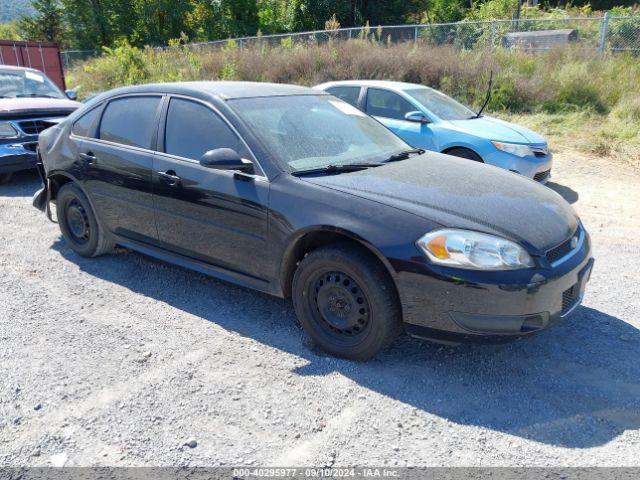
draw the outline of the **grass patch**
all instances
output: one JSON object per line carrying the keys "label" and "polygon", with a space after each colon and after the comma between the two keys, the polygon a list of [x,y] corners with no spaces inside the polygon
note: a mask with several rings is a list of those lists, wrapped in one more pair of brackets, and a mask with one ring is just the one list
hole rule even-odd
{"label": "grass patch", "polygon": [[[538,132],[547,138],[552,149],[559,152],[572,150],[594,156],[609,157],[631,166],[636,169],[640,170],[640,124],[638,116],[633,121],[626,117],[621,118],[619,108],[606,115],[596,114],[588,111],[550,114],[551,113],[521,114],[502,114],[501,118],[526,126]],[[625,115],[630,114],[625,108],[621,107]],[[639,112],[632,110],[631,115]]]}

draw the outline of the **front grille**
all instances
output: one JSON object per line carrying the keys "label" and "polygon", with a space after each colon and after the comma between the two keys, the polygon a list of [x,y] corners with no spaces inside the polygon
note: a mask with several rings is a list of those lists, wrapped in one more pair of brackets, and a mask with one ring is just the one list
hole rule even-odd
{"label": "front grille", "polygon": [[44,120],[27,120],[18,122],[19,127],[25,134],[30,135],[35,135],[40,133],[47,128],[51,126],[51,123]]}
{"label": "front grille", "polygon": [[550,169],[548,170],[536,173],[534,176],[534,180],[540,182],[546,180],[549,176],[551,171]]}
{"label": "front grille", "polygon": [[551,249],[546,252],[545,256],[549,263],[553,263],[561,259],[570,253],[576,248],[579,248],[578,240],[582,232],[580,225],[575,233],[568,239],[564,242],[557,246]]}
{"label": "front grille", "polygon": [[580,300],[576,292],[578,291],[578,286],[577,284],[564,291],[562,295],[562,302],[561,315],[564,315],[572,309],[576,304]]}

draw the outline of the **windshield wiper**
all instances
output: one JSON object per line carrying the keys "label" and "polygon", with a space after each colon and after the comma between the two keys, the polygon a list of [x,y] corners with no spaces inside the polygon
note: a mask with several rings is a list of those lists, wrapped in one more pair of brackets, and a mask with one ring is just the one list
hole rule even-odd
{"label": "windshield wiper", "polygon": [[402,160],[408,159],[412,154],[421,154],[425,153],[425,149],[416,148],[418,149],[411,149],[407,150],[391,155],[383,162],[387,163]]}
{"label": "windshield wiper", "polygon": [[349,164],[331,164],[326,166],[315,168],[295,171],[290,174],[296,176],[301,176],[317,174],[349,172],[363,170],[368,168],[383,165],[380,163],[353,163]]}

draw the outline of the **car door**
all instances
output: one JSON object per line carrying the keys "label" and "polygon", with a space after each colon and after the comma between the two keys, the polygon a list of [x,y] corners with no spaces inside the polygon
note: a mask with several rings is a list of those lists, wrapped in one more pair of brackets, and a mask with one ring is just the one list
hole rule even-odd
{"label": "car door", "polygon": [[151,186],[153,154],[152,148],[157,131],[162,95],[133,95],[112,99],[104,107],[94,138],[84,138],[79,155],[79,161],[82,165],[84,186],[89,195],[98,216],[108,229],[118,235],[149,243],[157,243],[157,231],[155,223]]}
{"label": "car door", "polygon": [[[165,111],[159,150],[154,159],[153,185],[157,227],[161,244],[166,248],[178,253],[219,267],[262,280],[266,278],[268,250],[267,237],[269,183],[244,143],[225,119],[209,105],[193,99],[175,96],[170,99]],[[199,160],[206,151],[219,148],[230,148],[254,162],[256,170],[254,175],[214,169],[200,165]]]}
{"label": "car door", "polygon": [[402,97],[398,94],[389,90],[378,88],[367,88],[366,92],[365,107],[366,113],[373,116],[391,130],[412,146],[418,148],[423,148],[429,150],[435,150],[436,148],[433,137],[433,132],[427,123],[412,122],[405,120],[406,113],[419,110],[418,108]]}

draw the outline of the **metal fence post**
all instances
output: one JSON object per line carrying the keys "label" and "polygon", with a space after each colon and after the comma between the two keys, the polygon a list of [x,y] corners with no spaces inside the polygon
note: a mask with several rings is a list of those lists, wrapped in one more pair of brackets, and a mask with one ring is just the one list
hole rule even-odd
{"label": "metal fence post", "polygon": [[609,13],[610,12],[606,11],[602,19],[600,38],[599,53],[604,56],[606,44],[606,39],[608,23],[608,15]]}
{"label": "metal fence post", "polygon": [[418,35],[418,26],[415,26],[414,29],[414,47],[417,43]]}
{"label": "metal fence post", "polygon": [[490,39],[491,43],[491,46],[494,47],[496,46],[496,22],[494,19],[491,24],[491,35]]}

